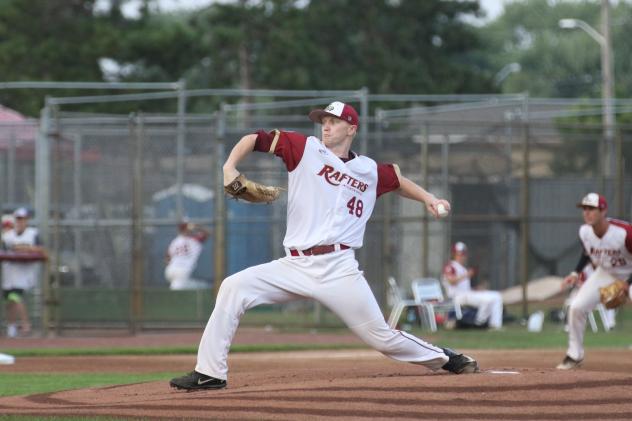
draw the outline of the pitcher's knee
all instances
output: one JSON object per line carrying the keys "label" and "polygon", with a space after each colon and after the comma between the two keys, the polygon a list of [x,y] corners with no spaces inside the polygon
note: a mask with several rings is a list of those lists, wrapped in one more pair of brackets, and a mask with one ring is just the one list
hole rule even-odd
{"label": "pitcher's knee", "polygon": [[221,285],[217,295],[216,306],[228,307],[236,306],[244,306],[246,301],[248,300],[247,295],[249,288],[246,287],[247,279],[238,273],[225,278]]}
{"label": "pitcher's knee", "polygon": [[377,351],[386,354],[393,352],[397,348],[393,341],[393,337],[397,335],[397,331],[392,330],[385,325],[385,328],[367,329],[362,332],[356,332],[365,343]]}

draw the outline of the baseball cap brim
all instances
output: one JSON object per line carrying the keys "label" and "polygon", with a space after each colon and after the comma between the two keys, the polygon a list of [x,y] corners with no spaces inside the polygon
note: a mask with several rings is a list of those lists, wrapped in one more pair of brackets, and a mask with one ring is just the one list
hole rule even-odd
{"label": "baseball cap brim", "polygon": [[341,117],[323,110],[312,110],[308,115],[309,119],[313,122],[315,123],[322,124],[322,120],[325,116],[329,116],[346,121],[343,119],[341,119]]}

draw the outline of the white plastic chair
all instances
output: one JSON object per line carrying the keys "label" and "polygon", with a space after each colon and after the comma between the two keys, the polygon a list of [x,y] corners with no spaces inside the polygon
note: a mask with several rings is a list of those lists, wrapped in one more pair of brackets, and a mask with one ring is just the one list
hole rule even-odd
{"label": "white plastic chair", "polygon": [[609,317],[607,314],[607,310],[603,304],[599,303],[593,311],[588,314],[588,320],[590,325],[593,332],[597,332],[598,329],[594,314],[595,310],[599,314],[603,327],[606,332],[610,331],[613,327],[610,322]]}
{"label": "white plastic chair", "polygon": [[[592,331],[596,333],[599,330],[594,313],[597,312],[599,315],[605,332],[610,331],[614,327],[611,323],[607,311],[608,311],[602,303],[599,303],[593,311],[589,312],[587,318]],[[570,305],[571,300],[570,298],[565,301],[564,309],[565,307],[565,313],[568,314],[568,310]]]}
{"label": "white plastic chair", "polygon": [[389,277],[388,282],[394,302],[388,321],[389,327],[393,329],[396,327],[400,317],[404,309],[408,307],[419,307],[415,300],[406,299],[402,291],[399,287],[394,277]]}
{"label": "white plastic chair", "polygon": [[457,319],[462,319],[462,313],[460,305],[449,299],[445,299],[440,280],[433,278],[420,278],[413,281],[411,285],[414,297],[414,302],[424,308],[429,327],[432,332],[438,331],[435,317],[435,311],[445,312],[454,311]]}

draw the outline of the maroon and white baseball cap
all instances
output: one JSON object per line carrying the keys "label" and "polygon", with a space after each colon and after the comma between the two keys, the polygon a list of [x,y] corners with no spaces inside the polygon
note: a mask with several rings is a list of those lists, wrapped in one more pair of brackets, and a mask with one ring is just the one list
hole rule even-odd
{"label": "maroon and white baseball cap", "polygon": [[607,209],[608,206],[605,197],[596,193],[592,192],[585,195],[581,202],[577,203],[577,207],[592,207],[597,208],[601,210]]}
{"label": "maroon and white baseball cap", "polygon": [[325,109],[318,109],[312,110],[309,114],[309,119],[316,123],[322,124],[322,118],[326,116],[332,116],[347,122],[352,125],[358,126],[359,122],[358,114],[352,106],[338,101],[330,103]]}
{"label": "maroon and white baseball cap", "polygon": [[468,253],[467,252],[467,247],[465,243],[461,242],[456,242],[452,247],[452,252],[455,254],[459,253],[460,254]]}

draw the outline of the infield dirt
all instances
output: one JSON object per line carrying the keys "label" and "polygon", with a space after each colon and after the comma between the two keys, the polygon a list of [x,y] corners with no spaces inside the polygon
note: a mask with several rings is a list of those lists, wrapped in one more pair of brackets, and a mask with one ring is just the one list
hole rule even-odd
{"label": "infield dirt", "polygon": [[[418,366],[392,361],[371,350],[321,351],[283,353],[231,354],[229,386],[222,390],[187,393],[170,389],[167,378],[162,381],[0,398],[0,413],[45,416],[112,416],[124,418],[159,419],[267,420],[335,419],[340,420],[391,419],[431,420],[572,420],[632,419],[632,350],[589,349],[584,366],[579,370],[563,372],[552,369],[563,358],[563,349],[554,350],[504,351],[479,350],[467,352],[479,360],[482,373],[457,376],[445,372],[435,373]],[[194,367],[195,355],[181,356],[140,356],[20,358],[15,365],[1,368],[6,372],[115,372],[188,372]],[[497,374],[493,372],[519,372]]]}

